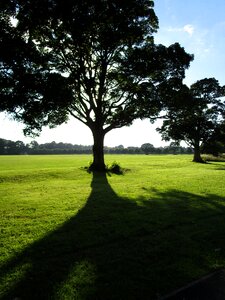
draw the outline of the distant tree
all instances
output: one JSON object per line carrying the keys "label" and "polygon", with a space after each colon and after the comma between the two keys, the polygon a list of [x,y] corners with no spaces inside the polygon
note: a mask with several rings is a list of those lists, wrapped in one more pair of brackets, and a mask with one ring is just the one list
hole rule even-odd
{"label": "distant tree", "polygon": [[19,140],[15,142],[16,155],[17,154],[22,154],[26,153],[26,148],[27,150],[26,146],[23,141],[19,141]]}
{"label": "distant tree", "polygon": [[130,154],[140,154],[141,153],[141,149],[138,147],[133,146],[129,146],[128,148],[127,146],[127,153]]}
{"label": "distant tree", "polygon": [[124,146],[123,145],[119,145],[114,148],[120,149],[124,149]]}
{"label": "distant tree", "polygon": [[[153,33],[158,29],[158,21],[153,9],[154,3],[150,0],[135,0],[125,1],[111,0],[85,1],[39,0],[34,1],[14,0],[9,1],[1,0],[0,24],[1,66],[0,73],[1,99],[0,110],[5,110],[13,114],[16,119],[24,122],[27,126],[25,133],[28,134],[39,131],[46,125],[53,127],[67,121],[71,115],[89,127],[93,135],[93,170],[105,171],[104,155],[103,148],[105,135],[113,129],[132,124],[133,119],[147,115],[156,117],[161,109],[161,102],[159,90],[172,85],[174,79],[183,80],[185,71],[193,57],[189,55],[177,43],[168,47],[154,44]],[[147,104],[146,112],[141,108]]]}
{"label": "distant tree", "polygon": [[1,139],[0,137],[0,154],[3,155],[1,154],[6,154],[6,144],[7,146],[6,142],[8,142],[4,139]]}
{"label": "distant tree", "polygon": [[112,151],[114,153],[118,154],[122,154],[124,151],[124,146],[123,145],[119,145],[115,147],[110,147],[110,151]]}
{"label": "distant tree", "polygon": [[179,153],[181,148],[179,142],[171,142],[169,146],[170,150],[172,153],[173,154],[178,154]]}
{"label": "distant tree", "polygon": [[30,142],[29,147],[32,149],[38,148],[39,146],[38,142],[34,140]]}
{"label": "distant tree", "polygon": [[25,154],[27,151],[27,147],[23,142],[18,140],[19,141],[14,141],[2,139],[0,139],[0,154],[10,154],[14,155],[21,154]]}
{"label": "distant tree", "polygon": [[223,117],[225,109],[225,105],[223,100],[221,97],[225,95],[225,89],[219,85],[218,81],[214,78],[207,78],[198,81],[190,86],[190,88],[184,86],[174,94],[174,98],[168,104],[168,110],[167,117],[164,121],[162,127],[158,129],[164,140],[185,141],[194,151],[194,155],[193,162],[203,162],[201,155],[201,145],[206,143],[212,139],[218,127],[223,121]]}
{"label": "distant tree", "polygon": [[147,155],[154,152],[154,148],[155,149],[153,145],[149,143],[145,143],[141,145],[141,150]]}

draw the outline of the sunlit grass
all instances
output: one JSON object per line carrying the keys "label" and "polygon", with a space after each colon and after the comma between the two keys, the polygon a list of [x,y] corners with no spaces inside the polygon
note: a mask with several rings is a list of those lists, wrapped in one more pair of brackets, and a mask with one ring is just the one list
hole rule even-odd
{"label": "sunlit grass", "polygon": [[106,177],[86,172],[83,167],[89,165],[92,156],[84,155],[57,156],[0,156],[0,272],[1,276],[0,299],[96,299],[157,299],[157,295],[162,295],[218,268],[225,266],[225,189],[224,185],[225,163],[215,162],[208,164],[191,163],[192,157],[187,155],[150,156],[140,155],[108,155],[105,162],[109,165],[116,161],[127,170],[124,175],[107,174]]}

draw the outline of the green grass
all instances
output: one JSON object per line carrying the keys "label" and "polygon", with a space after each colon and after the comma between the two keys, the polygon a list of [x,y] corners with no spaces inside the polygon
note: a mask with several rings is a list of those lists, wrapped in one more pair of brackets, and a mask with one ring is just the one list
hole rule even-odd
{"label": "green grass", "polygon": [[66,156],[0,156],[0,299],[82,299],[130,299],[155,299],[216,269],[225,267],[225,188],[224,184],[225,162],[216,162],[205,164],[191,163],[192,157],[187,155],[149,156],[136,155],[106,156],[106,163],[110,165],[116,160],[122,167],[129,169],[124,175],[107,174],[107,176],[86,173],[82,167],[88,166],[92,156],[79,155]]}

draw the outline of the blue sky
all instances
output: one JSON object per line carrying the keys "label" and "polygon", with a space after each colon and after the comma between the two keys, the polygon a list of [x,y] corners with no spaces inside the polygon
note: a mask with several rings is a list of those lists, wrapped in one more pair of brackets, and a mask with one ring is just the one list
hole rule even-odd
{"label": "blue sky", "polygon": [[208,1],[202,0],[188,0],[184,1],[174,0],[155,0],[155,11],[159,19],[159,30],[155,37],[155,42],[168,45],[177,41],[184,47],[187,52],[194,54],[195,58],[186,74],[186,78],[185,83],[189,85],[198,80],[207,77],[214,77],[219,80],[221,84],[225,85],[225,57],[224,53],[225,41],[225,0],[219,0]]}
{"label": "blue sky", "polygon": [[[188,0],[184,1],[178,0],[155,0],[155,12],[159,19],[159,28],[158,32],[155,36],[155,42],[163,44],[167,46],[175,42],[179,42],[185,49],[189,53],[194,54],[195,58],[186,74],[185,83],[189,85],[200,79],[207,77],[214,77],[219,80],[221,85],[225,85],[225,0],[219,0],[208,1],[204,0]],[[115,130],[107,134],[105,140],[105,145],[110,146],[114,146],[122,144],[125,146],[140,146],[144,143],[149,142],[155,146],[166,145],[161,141],[161,137],[154,131],[157,125],[151,125],[148,120],[142,121],[136,120],[132,126]],[[92,137],[88,128],[75,120],[71,120],[68,124],[61,125],[55,129],[44,128],[40,137],[36,139],[39,143],[53,141],[88,145],[92,144]],[[28,138],[24,138],[22,130],[23,125],[8,119],[2,112],[0,115],[0,130],[1,128],[0,138],[15,140],[22,140],[29,143],[32,139]]]}

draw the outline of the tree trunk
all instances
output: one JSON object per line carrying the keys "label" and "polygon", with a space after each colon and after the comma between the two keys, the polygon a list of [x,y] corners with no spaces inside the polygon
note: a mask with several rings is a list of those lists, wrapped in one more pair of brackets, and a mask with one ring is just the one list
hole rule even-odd
{"label": "tree trunk", "polygon": [[90,168],[92,171],[105,172],[106,170],[106,168],[104,160],[104,138],[105,134],[102,128],[98,129],[92,129],[93,138],[94,142],[93,147],[93,162]]}
{"label": "tree trunk", "polygon": [[193,162],[202,163],[204,163],[204,161],[201,156],[200,147],[201,146],[197,145],[194,147],[194,153]]}

